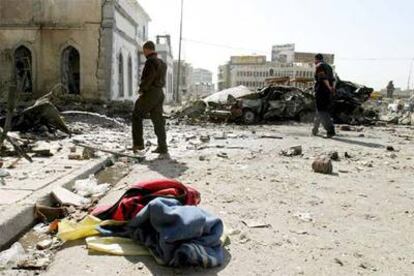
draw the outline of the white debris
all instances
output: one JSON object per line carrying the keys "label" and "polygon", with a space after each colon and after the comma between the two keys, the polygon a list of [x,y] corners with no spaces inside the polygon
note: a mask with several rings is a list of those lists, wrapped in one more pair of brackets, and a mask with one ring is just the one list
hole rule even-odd
{"label": "white debris", "polygon": [[64,205],[71,206],[71,205],[79,207],[89,203],[90,201],[87,199],[68,190],[60,187],[56,188],[52,191],[52,194],[60,204]]}
{"label": "white debris", "polygon": [[26,253],[23,247],[20,243],[17,242],[14,244],[8,249],[0,253],[0,271],[10,269],[16,266],[19,262],[24,260],[25,258],[26,260]]}
{"label": "white debris", "polygon": [[302,221],[307,222],[312,222],[313,220],[313,218],[311,214],[309,213],[300,213],[298,212],[294,214],[294,218],[295,217]]}
{"label": "white debris", "polygon": [[85,197],[98,197],[102,196],[107,192],[108,192],[110,188],[110,184],[98,184],[98,180],[96,179],[94,175],[90,175],[88,179],[79,180],[75,182],[74,189],[76,192],[78,194]]}

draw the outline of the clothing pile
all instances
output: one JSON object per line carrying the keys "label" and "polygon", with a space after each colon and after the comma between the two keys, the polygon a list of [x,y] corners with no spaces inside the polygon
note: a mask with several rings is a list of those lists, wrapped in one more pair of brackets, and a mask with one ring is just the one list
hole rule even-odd
{"label": "clothing pile", "polygon": [[200,203],[200,194],[194,189],[174,180],[163,179],[139,183],[130,188],[114,205],[110,206],[97,207],[91,214],[78,224],[64,219],[59,225],[59,238],[64,241],[86,238],[89,250],[118,255],[152,255],[159,264],[175,267],[192,266],[200,266],[204,268],[209,268],[220,266],[224,261],[224,254],[223,247],[225,240],[223,221],[196,206]]}

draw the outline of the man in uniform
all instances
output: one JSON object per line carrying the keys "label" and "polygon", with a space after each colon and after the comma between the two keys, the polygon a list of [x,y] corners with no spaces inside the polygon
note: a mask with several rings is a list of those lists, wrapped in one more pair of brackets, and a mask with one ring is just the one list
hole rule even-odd
{"label": "man in uniform", "polygon": [[166,139],[165,120],[163,116],[163,104],[165,96],[164,97],[163,88],[166,83],[166,77],[167,65],[160,59],[159,59],[155,50],[155,44],[151,41],[149,41],[144,44],[143,49],[144,54],[147,60],[142,75],[141,82],[138,93],[139,97],[136,102],[133,114],[132,130],[133,138],[133,148],[134,152],[140,151],[145,149],[143,135],[143,120],[146,115],[149,114],[154,126],[154,130],[158,140],[158,148],[152,153],[167,154],[168,150]]}
{"label": "man in uniform", "polygon": [[312,131],[312,135],[317,135],[319,131],[319,127],[321,122],[327,133],[327,137],[330,138],[336,135],[335,130],[332,119],[330,115],[330,110],[332,106],[332,101],[335,94],[334,79],[333,71],[331,66],[324,62],[324,56],[318,53],[315,57],[315,63],[316,67],[315,76],[316,83],[315,85],[316,111],[313,130]]}

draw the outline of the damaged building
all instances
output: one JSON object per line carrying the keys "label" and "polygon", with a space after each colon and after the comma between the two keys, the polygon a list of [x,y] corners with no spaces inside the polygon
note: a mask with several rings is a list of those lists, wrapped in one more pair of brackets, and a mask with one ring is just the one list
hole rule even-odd
{"label": "damaged building", "polygon": [[15,74],[17,78],[24,78],[23,92],[36,98],[46,93],[57,83],[62,83],[67,93],[78,95],[86,99],[111,101],[112,100],[133,100],[136,96],[136,91],[139,84],[140,68],[145,61],[140,58],[140,49],[148,35],[149,16],[136,0],[18,0],[0,0],[0,84],[4,84],[11,79]]}

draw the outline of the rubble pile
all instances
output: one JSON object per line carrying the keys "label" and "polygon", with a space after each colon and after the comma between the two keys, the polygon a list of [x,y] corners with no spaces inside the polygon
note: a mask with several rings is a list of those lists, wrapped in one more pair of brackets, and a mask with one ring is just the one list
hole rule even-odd
{"label": "rubble pile", "polygon": [[379,119],[384,122],[392,124],[405,125],[414,125],[414,95],[409,99],[399,99],[392,102],[391,103],[386,101],[384,102],[379,102],[378,105],[380,104],[381,114]]}

